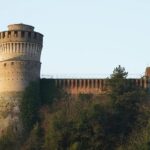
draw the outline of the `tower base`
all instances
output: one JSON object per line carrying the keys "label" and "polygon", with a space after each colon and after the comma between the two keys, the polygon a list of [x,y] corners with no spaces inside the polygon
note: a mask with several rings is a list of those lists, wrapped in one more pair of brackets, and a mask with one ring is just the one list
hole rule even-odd
{"label": "tower base", "polygon": [[17,133],[21,132],[21,129],[22,127],[19,115],[20,110],[19,109],[19,102],[21,99],[21,97],[22,93],[20,92],[3,92],[5,93],[0,93],[0,136],[2,136],[7,130],[7,129],[11,127],[11,128],[13,132],[17,132]]}

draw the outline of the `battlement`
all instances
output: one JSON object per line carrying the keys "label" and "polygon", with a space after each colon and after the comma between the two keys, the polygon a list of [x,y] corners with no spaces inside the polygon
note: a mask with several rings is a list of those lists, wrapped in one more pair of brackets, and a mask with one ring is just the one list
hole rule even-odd
{"label": "battlement", "polygon": [[43,35],[37,32],[32,31],[16,30],[10,30],[12,31],[8,31],[0,32],[0,43],[4,43],[12,41],[10,42],[24,42],[37,43],[42,45],[43,41]]}
{"label": "battlement", "polygon": [[[51,79],[54,80],[55,84],[56,87],[65,91],[68,93],[73,94],[81,94],[79,93],[86,94],[99,94],[104,93],[109,91],[108,79]],[[137,86],[143,88],[148,88],[149,86],[149,79],[147,78],[143,78],[139,79],[128,79],[126,80],[126,84],[129,84],[131,86]]]}
{"label": "battlement", "polygon": [[13,24],[8,26],[8,31],[0,32],[0,61],[3,61],[11,59],[18,60],[30,60],[39,61],[40,59],[42,47],[43,41],[43,35],[37,32],[34,32],[34,27],[32,26],[27,25],[23,24]]}

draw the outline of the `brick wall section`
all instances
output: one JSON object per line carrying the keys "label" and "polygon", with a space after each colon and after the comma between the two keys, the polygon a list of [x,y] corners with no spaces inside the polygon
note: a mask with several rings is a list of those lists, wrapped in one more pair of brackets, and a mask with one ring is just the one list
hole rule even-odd
{"label": "brick wall section", "polygon": [[[57,87],[71,94],[77,94],[81,93],[86,94],[99,94],[107,92],[109,89],[107,84],[107,80],[105,79],[52,79],[56,81],[55,82],[56,87]],[[140,79],[129,79],[127,80],[127,84],[134,85],[144,88],[148,88],[149,86],[148,78],[142,78]]]}

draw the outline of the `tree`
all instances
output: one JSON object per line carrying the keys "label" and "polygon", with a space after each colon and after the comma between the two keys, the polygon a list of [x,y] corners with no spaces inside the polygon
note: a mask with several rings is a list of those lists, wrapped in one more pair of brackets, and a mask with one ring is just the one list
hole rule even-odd
{"label": "tree", "polygon": [[115,95],[113,96],[117,95],[120,95],[127,91],[128,89],[126,84],[126,80],[128,73],[129,72],[126,72],[124,67],[121,67],[120,65],[114,69],[113,74],[111,74],[111,77],[108,82],[109,82],[109,86],[111,91],[112,96]]}
{"label": "tree", "polygon": [[42,148],[41,147],[42,141],[43,143],[41,136],[42,138],[41,130],[38,123],[36,123],[31,131],[29,136],[26,142],[22,145],[21,150],[41,150]]}
{"label": "tree", "polygon": [[132,85],[128,83],[129,81],[127,78],[128,73],[126,72],[124,68],[119,65],[119,66],[115,68],[111,77],[109,80],[109,84],[111,91],[110,90],[110,95],[112,106],[112,113],[113,111],[111,118],[111,125],[108,129],[108,131],[110,134],[112,139],[114,139],[114,143],[117,145],[125,142],[127,138],[134,128],[135,127],[139,124],[138,119],[142,114],[141,109],[142,104],[146,98],[146,93],[144,90],[137,86],[132,84]]}
{"label": "tree", "polygon": [[29,133],[31,129],[32,129],[34,124],[37,122],[39,117],[38,118],[38,113],[40,106],[41,102],[40,100],[40,96],[39,83],[37,82],[32,82],[25,90],[23,94],[22,99],[20,103],[20,115],[23,125],[23,126],[25,133]]}

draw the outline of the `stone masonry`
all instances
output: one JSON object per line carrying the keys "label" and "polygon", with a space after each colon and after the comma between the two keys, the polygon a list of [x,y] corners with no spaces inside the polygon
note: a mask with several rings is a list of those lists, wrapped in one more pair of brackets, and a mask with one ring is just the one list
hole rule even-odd
{"label": "stone masonry", "polygon": [[0,131],[2,132],[10,125],[14,126],[14,130],[18,130],[19,128],[19,120],[18,116],[19,110],[18,105],[18,101],[20,98],[20,92],[21,92],[28,86],[31,81],[35,81],[40,79],[40,72],[41,64],[40,60],[42,48],[43,40],[43,35],[39,33],[34,31],[34,27],[29,25],[21,24],[13,24],[8,26],[8,31],[6,31],[0,32]]}

